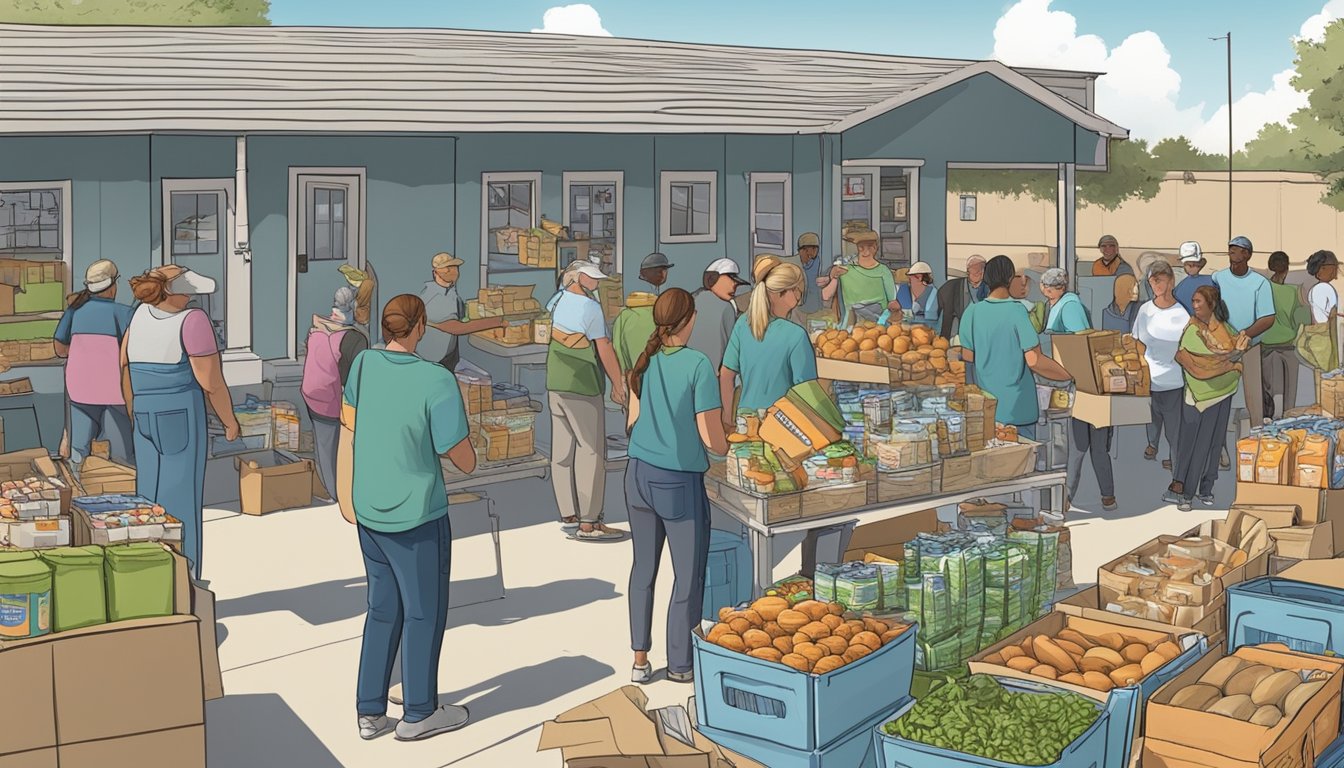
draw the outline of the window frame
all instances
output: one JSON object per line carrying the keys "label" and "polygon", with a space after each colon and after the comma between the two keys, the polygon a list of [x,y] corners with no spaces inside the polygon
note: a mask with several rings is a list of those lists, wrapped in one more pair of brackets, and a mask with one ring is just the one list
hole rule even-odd
{"label": "window frame", "polygon": [[[714,243],[718,241],[718,171],[661,171],[660,176],[660,202],[659,206],[660,242],[673,244],[692,243]],[[675,235],[671,234],[671,188],[677,184],[709,184],[709,230],[706,234]],[[694,203],[692,194],[691,202],[692,208]]]}
{"label": "window frame", "polygon": [[[624,216],[624,171],[569,171],[562,173],[562,217],[565,228],[569,231],[572,213],[571,207],[571,190],[573,186],[613,185],[615,189],[615,210],[616,224],[614,253],[615,271],[619,274],[623,269],[623,241],[625,234],[623,222]],[[589,226],[590,240],[592,228],[590,220]]]}
{"label": "window frame", "polygon": [[[222,260],[224,271],[217,277],[216,292],[206,299],[211,308],[218,307],[222,312],[222,332],[224,345],[220,349],[251,351],[250,325],[240,323],[240,318],[250,311],[250,294],[240,297],[236,272],[239,268],[236,240],[236,215],[235,178],[164,178],[160,181],[161,193],[160,219],[162,235],[157,261],[160,266],[175,263],[177,258],[187,258],[217,256]],[[213,194],[222,197],[221,208],[217,210],[218,248],[216,254],[176,254],[172,248],[174,226],[171,197],[176,194],[206,195]]]}
{"label": "window frame", "polygon": [[[978,202],[976,194],[961,194],[959,197],[959,220],[963,222],[976,222],[978,218]],[[967,217],[968,201],[970,215]]]}
{"label": "window frame", "polygon": [[[766,172],[762,173],[754,172],[749,174],[749,240],[752,251],[786,254],[792,253],[794,243],[792,225],[792,173]],[[778,246],[760,242],[756,235],[758,229],[756,219],[760,213],[757,209],[757,184],[783,183],[782,243]]]}
{"label": "window frame", "polygon": [[[486,286],[489,282],[490,239],[492,235],[489,226],[489,186],[494,183],[531,183],[530,216],[529,226],[534,228],[540,226],[540,212],[542,173],[537,171],[523,172],[485,172],[481,173],[480,196],[480,248],[478,265],[480,270],[480,286]],[[539,269],[533,271],[552,271]]]}
{"label": "window frame", "polygon": [[[37,249],[30,255],[9,251],[0,251],[0,258],[24,261],[40,264],[47,261],[60,262],[63,266],[62,293],[68,296],[73,282],[73,251],[72,180],[65,180],[0,181],[0,192],[11,193],[47,189],[59,190],[61,197],[59,209],[59,246],[54,251]],[[17,313],[0,317],[0,322],[22,322],[38,320],[58,320],[63,311]],[[15,368],[39,367],[63,364],[63,360],[58,358],[48,361],[12,361]],[[35,258],[49,255],[54,258]]]}

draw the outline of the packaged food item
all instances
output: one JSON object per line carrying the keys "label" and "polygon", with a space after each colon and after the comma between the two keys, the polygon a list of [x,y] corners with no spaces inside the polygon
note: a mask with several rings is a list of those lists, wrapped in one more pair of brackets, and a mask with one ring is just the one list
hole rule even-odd
{"label": "packaged food item", "polygon": [[1331,471],[1331,440],[1323,435],[1314,433],[1307,436],[1300,451],[1296,457],[1296,469],[1293,479],[1293,484],[1300,487],[1326,488],[1330,487]]}
{"label": "packaged food item", "polygon": [[174,556],[159,543],[139,542],[118,546],[107,547],[105,551],[105,572],[109,620],[114,621],[172,615],[174,600]]}
{"label": "packaged food item", "polygon": [[1256,466],[1255,482],[1265,484],[1283,484],[1288,478],[1288,468],[1291,457],[1291,446],[1289,442],[1276,436],[1261,436]]}
{"label": "packaged food item", "polygon": [[1259,436],[1252,435],[1238,440],[1237,445],[1237,461],[1238,481],[1243,482],[1255,482],[1257,462],[1260,444]]}
{"label": "packaged food item", "polygon": [[54,593],[59,597],[54,602],[52,614],[52,627],[56,632],[107,623],[107,613],[104,551],[102,547],[90,545],[81,547],[68,547],[43,551],[40,558],[51,567]]}
{"label": "packaged food item", "polygon": [[0,638],[11,639],[20,639],[45,635],[51,631],[51,612],[52,578],[51,570],[45,562],[36,558],[0,562]]}

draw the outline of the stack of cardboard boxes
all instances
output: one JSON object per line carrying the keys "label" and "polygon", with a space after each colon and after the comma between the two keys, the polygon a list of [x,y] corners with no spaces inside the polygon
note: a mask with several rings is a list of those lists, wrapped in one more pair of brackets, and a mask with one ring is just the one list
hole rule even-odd
{"label": "stack of cardboard boxes", "polygon": [[504,327],[482,332],[477,334],[505,346],[518,346],[534,342],[533,320],[541,311],[541,305],[533,296],[534,285],[489,287],[480,289],[477,300],[468,303],[468,318],[501,317],[507,319]]}
{"label": "stack of cardboard boxes", "polygon": [[530,457],[535,453],[534,426],[539,407],[532,402],[529,391],[522,387],[506,384],[495,384],[488,373],[467,362],[462,362],[455,371],[468,419],[469,436],[475,446],[484,453],[482,458],[489,462],[508,461]]}
{"label": "stack of cardboard boxes", "polygon": [[1053,357],[1075,376],[1076,392],[1072,412],[1073,417],[1096,427],[1148,424],[1151,420],[1149,397],[1151,389],[1151,375],[1140,344],[1130,336],[1111,331],[1095,331],[1076,334],[1058,334],[1051,337]]}

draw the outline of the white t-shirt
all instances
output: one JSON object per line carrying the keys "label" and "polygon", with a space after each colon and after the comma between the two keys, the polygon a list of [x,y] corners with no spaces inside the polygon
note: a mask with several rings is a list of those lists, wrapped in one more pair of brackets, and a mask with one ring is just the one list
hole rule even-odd
{"label": "white t-shirt", "polygon": [[1338,307],[1339,300],[1337,292],[1330,283],[1320,282],[1309,291],[1309,299],[1314,323],[1326,322],[1331,311]]}
{"label": "white t-shirt", "polygon": [[1146,346],[1145,357],[1150,369],[1152,380],[1152,391],[1168,391],[1182,388],[1184,384],[1182,369],[1175,361],[1180,339],[1191,317],[1179,302],[1168,308],[1162,310],[1151,300],[1141,305],[1137,313],[1132,335]]}
{"label": "white t-shirt", "polygon": [[551,313],[553,326],[568,333],[581,333],[591,340],[607,338],[607,332],[601,306],[597,301],[585,295],[580,295],[568,290],[564,290],[548,304],[548,309]]}

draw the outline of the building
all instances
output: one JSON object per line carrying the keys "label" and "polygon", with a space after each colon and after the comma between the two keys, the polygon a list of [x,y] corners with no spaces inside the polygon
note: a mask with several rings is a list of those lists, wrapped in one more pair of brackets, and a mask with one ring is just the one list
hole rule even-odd
{"label": "building", "polygon": [[[946,169],[960,165],[1046,169],[1058,173],[1066,202],[1056,228],[1073,240],[1072,193],[1076,168],[1105,169],[1108,143],[1128,132],[1093,113],[1095,73],[1011,69],[999,63],[561,36],[422,29],[65,27],[0,25],[0,193],[13,218],[0,218],[0,258],[61,263],[66,291],[92,260],[111,257],[126,275],[173,261],[218,278],[223,288],[207,308],[218,326],[230,384],[256,385],[267,372],[263,361],[296,360],[310,315],[325,312],[343,264],[375,267],[381,298],[417,289],[428,277],[428,257],[445,249],[464,258],[463,293],[488,283],[537,284],[542,295],[554,288],[554,268],[526,267],[508,245],[510,228],[535,226],[543,216],[586,230],[618,271],[657,249],[677,263],[670,283],[695,288],[702,268],[716,258],[789,250],[800,232],[817,231],[825,252],[840,253],[842,226],[861,220],[882,231],[893,266],[922,258],[941,276],[946,266]],[[55,317],[44,311],[14,318],[8,335],[50,335]],[[34,383],[47,392],[60,391],[56,368],[34,368]]]}

